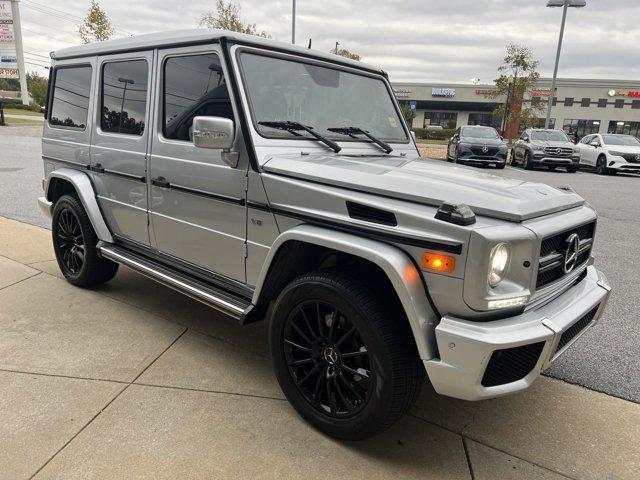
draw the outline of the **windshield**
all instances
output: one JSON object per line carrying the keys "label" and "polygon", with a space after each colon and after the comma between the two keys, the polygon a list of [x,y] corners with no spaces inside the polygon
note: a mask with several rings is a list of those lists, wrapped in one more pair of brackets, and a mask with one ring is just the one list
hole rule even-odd
{"label": "windshield", "polygon": [[287,129],[273,128],[273,122],[297,122],[309,127],[325,137],[340,141],[371,141],[365,138],[353,138],[335,131],[341,127],[351,127],[367,131],[378,139],[388,142],[406,142],[408,138],[385,83],[380,79],[319,66],[262,55],[243,53],[240,57],[243,75],[256,128],[262,136],[274,138],[313,138],[308,132],[296,131],[297,136]]}
{"label": "windshield", "polygon": [[532,131],[532,140],[543,141],[548,141],[569,142],[568,138],[564,132],[556,130],[542,130],[538,131]]}
{"label": "windshield", "polygon": [[630,146],[634,146],[636,147],[640,146],[640,141],[636,138],[632,136],[622,135],[602,135],[603,140],[606,145]]}
{"label": "windshield", "polygon": [[495,139],[499,138],[498,134],[495,129],[491,128],[473,127],[466,127],[462,129],[461,137],[466,137],[487,139]]}

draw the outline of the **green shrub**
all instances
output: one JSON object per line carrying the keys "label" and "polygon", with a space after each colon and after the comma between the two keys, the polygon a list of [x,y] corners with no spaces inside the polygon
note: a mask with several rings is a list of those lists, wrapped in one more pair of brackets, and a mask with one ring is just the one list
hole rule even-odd
{"label": "green shrub", "polygon": [[435,129],[415,128],[413,129],[418,139],[433,140],[449,140],[453,135],[456,129],[443,129],[439,130]]}

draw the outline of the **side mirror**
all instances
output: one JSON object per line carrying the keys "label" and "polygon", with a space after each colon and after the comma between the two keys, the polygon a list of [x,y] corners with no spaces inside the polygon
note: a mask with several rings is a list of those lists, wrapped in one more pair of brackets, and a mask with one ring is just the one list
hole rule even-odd
{"label": "side mirror", "polygon": [[589,145],[593,146],[591,147],[596,147],[596,148],[600,146],[599,142],[597,140],[593,140]]}
{"label": "side mirror", "polygon": [[193,142],[196,147],[200,148],[228,150],[233,146],[235,133],[234,122],[228,118],[208,116],[196,116],[193,120]]}

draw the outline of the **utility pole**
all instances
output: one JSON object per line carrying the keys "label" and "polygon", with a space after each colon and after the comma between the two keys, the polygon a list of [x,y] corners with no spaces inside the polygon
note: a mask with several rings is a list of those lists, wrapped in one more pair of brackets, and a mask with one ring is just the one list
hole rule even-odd
{"label": "utility pole", "polygon": [[337,56],[338,52],[338,47],[340,44],[340,43],[336,41],[335,46],[334,54],[335,53]]}
{"label": "utility pole", "polygon": [[296,19],[296,0],[292,0],[292,38],[291,43],[295,45],[295,39]]}
{"label": "utility pole", "polygon": [[21,100],[24,105],[29,105],[29,98],[26,79],[26,75],[22,37],[19,7],[19,0],[11,0],[14,37],[16,49],[16,54],[19,72],[19,78],[21,93]]}

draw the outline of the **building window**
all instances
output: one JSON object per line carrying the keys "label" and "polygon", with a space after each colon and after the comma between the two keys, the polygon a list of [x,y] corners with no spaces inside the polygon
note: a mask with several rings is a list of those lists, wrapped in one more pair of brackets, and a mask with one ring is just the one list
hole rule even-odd
{"label": "building window", "polygon": [[574,98],[570,97],[566,97],[564,100],[564,106],[568,107],[572,107],[574,102]]}
{"label": "building window", "polygon": [[613,134],[624,134],[631,135],[636,137],[640,137],[640,122],[618,121],[609,121],[608,133]]}
{"label": "building window", "polygon": [[90,66],[83,66],[81,67],[60,67],[55,70],[55,75],[53,95],[49,124],[60,127],[78,129],[86,129],[90,95],[92,70]]}
{"label": "building window", "polygon": [[163,99],[164,118],[163,133],[166,138],[187,141],[193,140],[191,130],[194,116],[213,116],[234,119],[233,112],[219,57],[214,53],[174,57],[167,59],[164,66],[164,77],[165,81]]}
{"label": "building window", "polygon": [[440,126],[445,129],[455,129],[457,122],[457,112],[437,112],[439,111],[432,112],[426,111],[424,118],[424,128],[427,128],[429,126]]}
{"label": "building window", "polygon": [[[545,128],[545,124],[546,118],[537,118],[533,123],[530,128]],[[550,118],[549,128],[554,130],[555,126],[556,120],[555,118]]]}
{"label": "building window", "polygon": [[608,100],[606,99],[599,99],[598,102],[598,108],[606,108],[608,103]]}
{"label": "building window", "polygon": [[567,134],[576,135],[581,138],[587,135],[594,134],[598,133],[600,128],[601,122],[597,120],[569,119],[565,119],[563,123],[563,129]]}
{"label": "building window", "polygon": [[640,100],[633,100],[632,103],[631,108],[634,109],[640,109]]}
{"label": "building window", "polygon": [[557,97],[554,96],[552,102],[552,106],[556,106],[558,101]]}
{"label": "building window", "polygon": [[581,107],[589,107],[591,103],[591,99],[589,98],[582,98],[581,105]]}
{"label": "building window", "polygon": [[142,136],[145,128],[148,79],[148,65],[146,60],[135,60],[110,63],[104,64],[102,76],[101,130],[107,132]]}
{"label": "building window", "polygon": [[491,113],[470,113],[469,116],[468,125],[473,125],[488,126],[498,128],[501,126],[501,122],[499,118]]}
{"label": "building window", "polygon": [[624,107],[624,99],[616,99],[615,102],[615,107],[616,109],[620,109]]}

